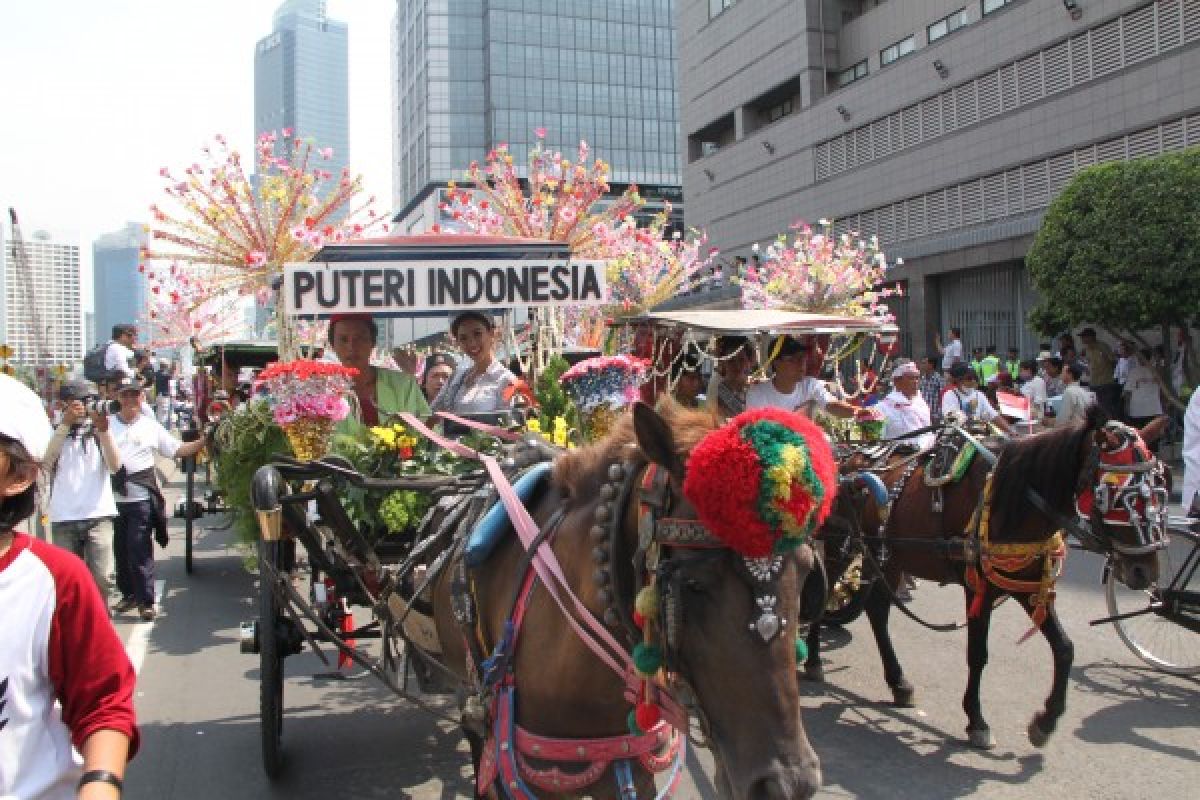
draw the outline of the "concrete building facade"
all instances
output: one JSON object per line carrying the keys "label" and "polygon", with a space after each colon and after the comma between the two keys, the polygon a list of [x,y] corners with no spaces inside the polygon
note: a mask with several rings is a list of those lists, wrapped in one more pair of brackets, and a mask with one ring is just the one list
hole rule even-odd
{"label": "concrete building facade", "polygon": [[285,0],[274,13],[272,33],[257,41],[254,58],[254,128],[256,140],[261,134],[291,129],[297,137],[311,138],[317,147],[332,147],[333,153],[331,160],[320,163],[336,177],[349,162],[348,55],[348,29],[345,23],[327,17],[325,0]]}
{"label": "concrete building facade", "polygon": [[83,355],[84,339],[81,282],[80,248],[77,234],[63,231],[50,231],[25,227],[23,231],[24,257],[18,257],[18,242],[13,238],[11,228],[2,236],[4,253],[3,308],[0,317],[0,341],[16,350],[12,363],[36,367],[73,366]]}
{"label": "concrete building facade", "polygon": [[[141,258],[141,248],[146,244],[146,235],[141,224],[129,221],[121,230],[102,235],[93,241],[93,324],[96,343],[107,342],[111,337],[112,326],[119,324],[139,324],[145,315],[147,306],[147,278],[138,268]],[[138,338],[143,345],[147,338],[144,332]]]}
{"label": "concrete building facade", "polygon": [[680,5],[681,119],[686,160],[683,176],[687,225],[704,228],[727,258],[748,254],[754,242],[766,242],[797,220],[833,219],[836,231],[878,235],[890,258],[904,258],[892,275],[906,287],[907,299],[896,305],[907,353],[926,353],[936,332],[959,325],[968,346],[994,344],[1031,354],[1038,341],[1023,322],[1035,298],[1022,263],[1048,204],[1074,174],[1092,164],[1149,156],[1200,144],[1200,6],[1192,0],[774,0],[694,0]]}

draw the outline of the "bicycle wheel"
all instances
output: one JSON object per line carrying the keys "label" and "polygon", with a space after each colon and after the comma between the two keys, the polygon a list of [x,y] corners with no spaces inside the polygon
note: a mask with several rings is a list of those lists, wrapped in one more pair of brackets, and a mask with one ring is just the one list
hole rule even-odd
{"label": "bicycle wheel", "polygon": [[189,457],[184,460],[184,467],[186,476],[185,505],[185,572],[190,575],[193,571],[193,553],[195,508],[194,491],[195,463],[194,458]]}
{"label": "bicycle wheel", "polygon": [[[1198,618],[1195,604],[1190,610],[1170,609],[1170,598],[1178,597],[1179,592],[1200,592],[1200,572],[1196,568],[1196,560],[1200,553],[1200,536],[1186,531],[1172,530],[1168,532],[1168,547],[1159,552],[1159,581],[1145,590],[1132,590],[1118,580],[1114,570],[1110,570],[1106,582],[1106,596],[1108,611],[1111,616],[1135,614],[1113,622],[1119,637],[1136,656],[1154,668],[1171,674],[1188,675],[1200,674],[1200,634],[1177,621],[1179,614],[1189,614],[1193,625]],[[1169,602],[1163,604],[1164,596]]]}

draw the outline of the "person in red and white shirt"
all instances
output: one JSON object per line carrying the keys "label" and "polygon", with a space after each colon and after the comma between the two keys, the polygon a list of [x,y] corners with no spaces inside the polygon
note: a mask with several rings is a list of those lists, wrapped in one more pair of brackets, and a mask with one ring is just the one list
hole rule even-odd
{"label": "person in red and white shirt", "polygon": [[120,797],[125,766],[139,744],[133,705],[135,674],[86,565],[75,555],[14,530],[35,510],[39,464],[52,432],[39,398],[21,384],[0,374],[0,514],[0,681],[0,797],[24,800],[115,800]]}

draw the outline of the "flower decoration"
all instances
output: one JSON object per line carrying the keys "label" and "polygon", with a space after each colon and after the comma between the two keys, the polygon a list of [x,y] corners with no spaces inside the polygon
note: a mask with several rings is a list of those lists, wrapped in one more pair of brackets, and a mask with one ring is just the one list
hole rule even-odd
{"label": "flower decoration", "polygon": [[369,428],[369,434],[377,449],[387,452],[394,452],[401,458],[411,458],[419,442],[418,438],[411,435],[403,425],[395,424],[389,427],[379,426]]}
{"label": "flower decoration", "polygon": [[[152,293],[163,294],[155,262],[171,263],[204,286],[205,296],[232,294],[252,295],[265,306],[273,294],[272,284],[288,262],[307,261],[322,245],[354,239],[375,230],[386,230],[383,217],[370,208],[374,198],[359,200],[363,181],[345,168],[337,176],[319,165],[330,154],[285,130],[281,136],[266,132],[257,141],[253,183],[238,152],[219,134],[213,146],[204,148],[204,162],[186,167],[180,177],[167,168],[160,169],[169,203],[151,206],[153,221],[147,229],[151,240],[143,253],[142,271],[148,275]],[[289,324],[281,324],[281,352],[287,355],[292,347]]]}
{"label": "flower decoration", "polygon": [[573,310],[563,326],[565,330],[591,329],[597,315],[634,316],[696,284],[707,274],[716,252],[702,235],[669,238],[666,233],[671,209],[670,203],[647,221],[639,221],[638,213],[646,203],[633,185],[612,201],[609,179],[610,167],[603,159],[593,159],[587,142],[580,142],[575,160],[544,148],[546,129],[538,127],[527,164],[519,167],[504,143],[488,153],[485,166],[473,161],[466,173],[469,189],[452,182],[441,210],[451,221],[448,229],[484,234],[503,234],[568,242],[575,257],[607,260],[611,303],[601,311],[591,308]]}
{"label": "flower decoration", "polygon": [[900,293],[900,289],[885,286],[888,263],[875,235],[863,241],[854,234],[835,235],[829,222],[821,219],[819,231],[802,222],[794,223],[792,237],[782,233],[758,259],[746,268],[746,275],[735,279],[741,284],[743,307],[757,309],[778,308],[804,312],[828,312],[889,320],[893,318],[882,300]]}
{"label": "flower decoration", "polygon": [[639,399],[638,389],[648,375],[648,361],[623,354],[615,356],[601,356],[584,360],[562,373],[560,382],[574,403],[579,414],[585,437],[588,441],[596,441],[610,430],[619,412]]}
{"label": "flower decoration", "polygon": [[185,270],[176,262],[155,275],[157,282],[151,285],[160,291],[149,293],[141,329],[148,332],[149,346],[153,349],[178,347],[194,336],[205,343],[235,336],[241,328],[242,315],[240,298],[234,293],[214,293],[208,287],[208,269]]}
{"label": "flower decoration", "polygon": [[304,461],[318,458],[327,452],[334,426],[349,415],[350,407],[346,397],[352,389],[352,381],[358,370],[331,363],[300,359],[291,361],[271,363],[258,377],[255,388],[266,388],[273,418],[286,434],[296,456]]}
{"label": "flower decoration", "polygon": [[539,419],[533,418],[527,421],[525,430],[542,436],[556,446],[565,448],[570,446],[569,437],[569,428],[566,418],[562,416],[557,416],[553,420],[548,431],[543,429]]}
{"label": "flower decoration", "polygon": [[746,557],[758,558],[790,550],[802,544],[828,515],[836,492],[836,463],[822,429],[801,414],[766,408],[741,413],[725,426],[707,435],[691,452],[683,489],[705,526],[733,550]]}

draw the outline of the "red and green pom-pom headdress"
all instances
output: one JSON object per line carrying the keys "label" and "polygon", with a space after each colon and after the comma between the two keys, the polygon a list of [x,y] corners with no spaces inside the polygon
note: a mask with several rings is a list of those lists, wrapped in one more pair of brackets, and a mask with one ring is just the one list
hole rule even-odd
{"label": "red and green pom-pom headdress", "polygon": [[731,548],[744,556],[758,558],[791,550],[804,542],[828,515],[836,493],[837,469],[831,449],[822,430],[803,415],[771,408],[746,411],[704,438],[690,454],[683,492],[694,507],[703,525]]}

